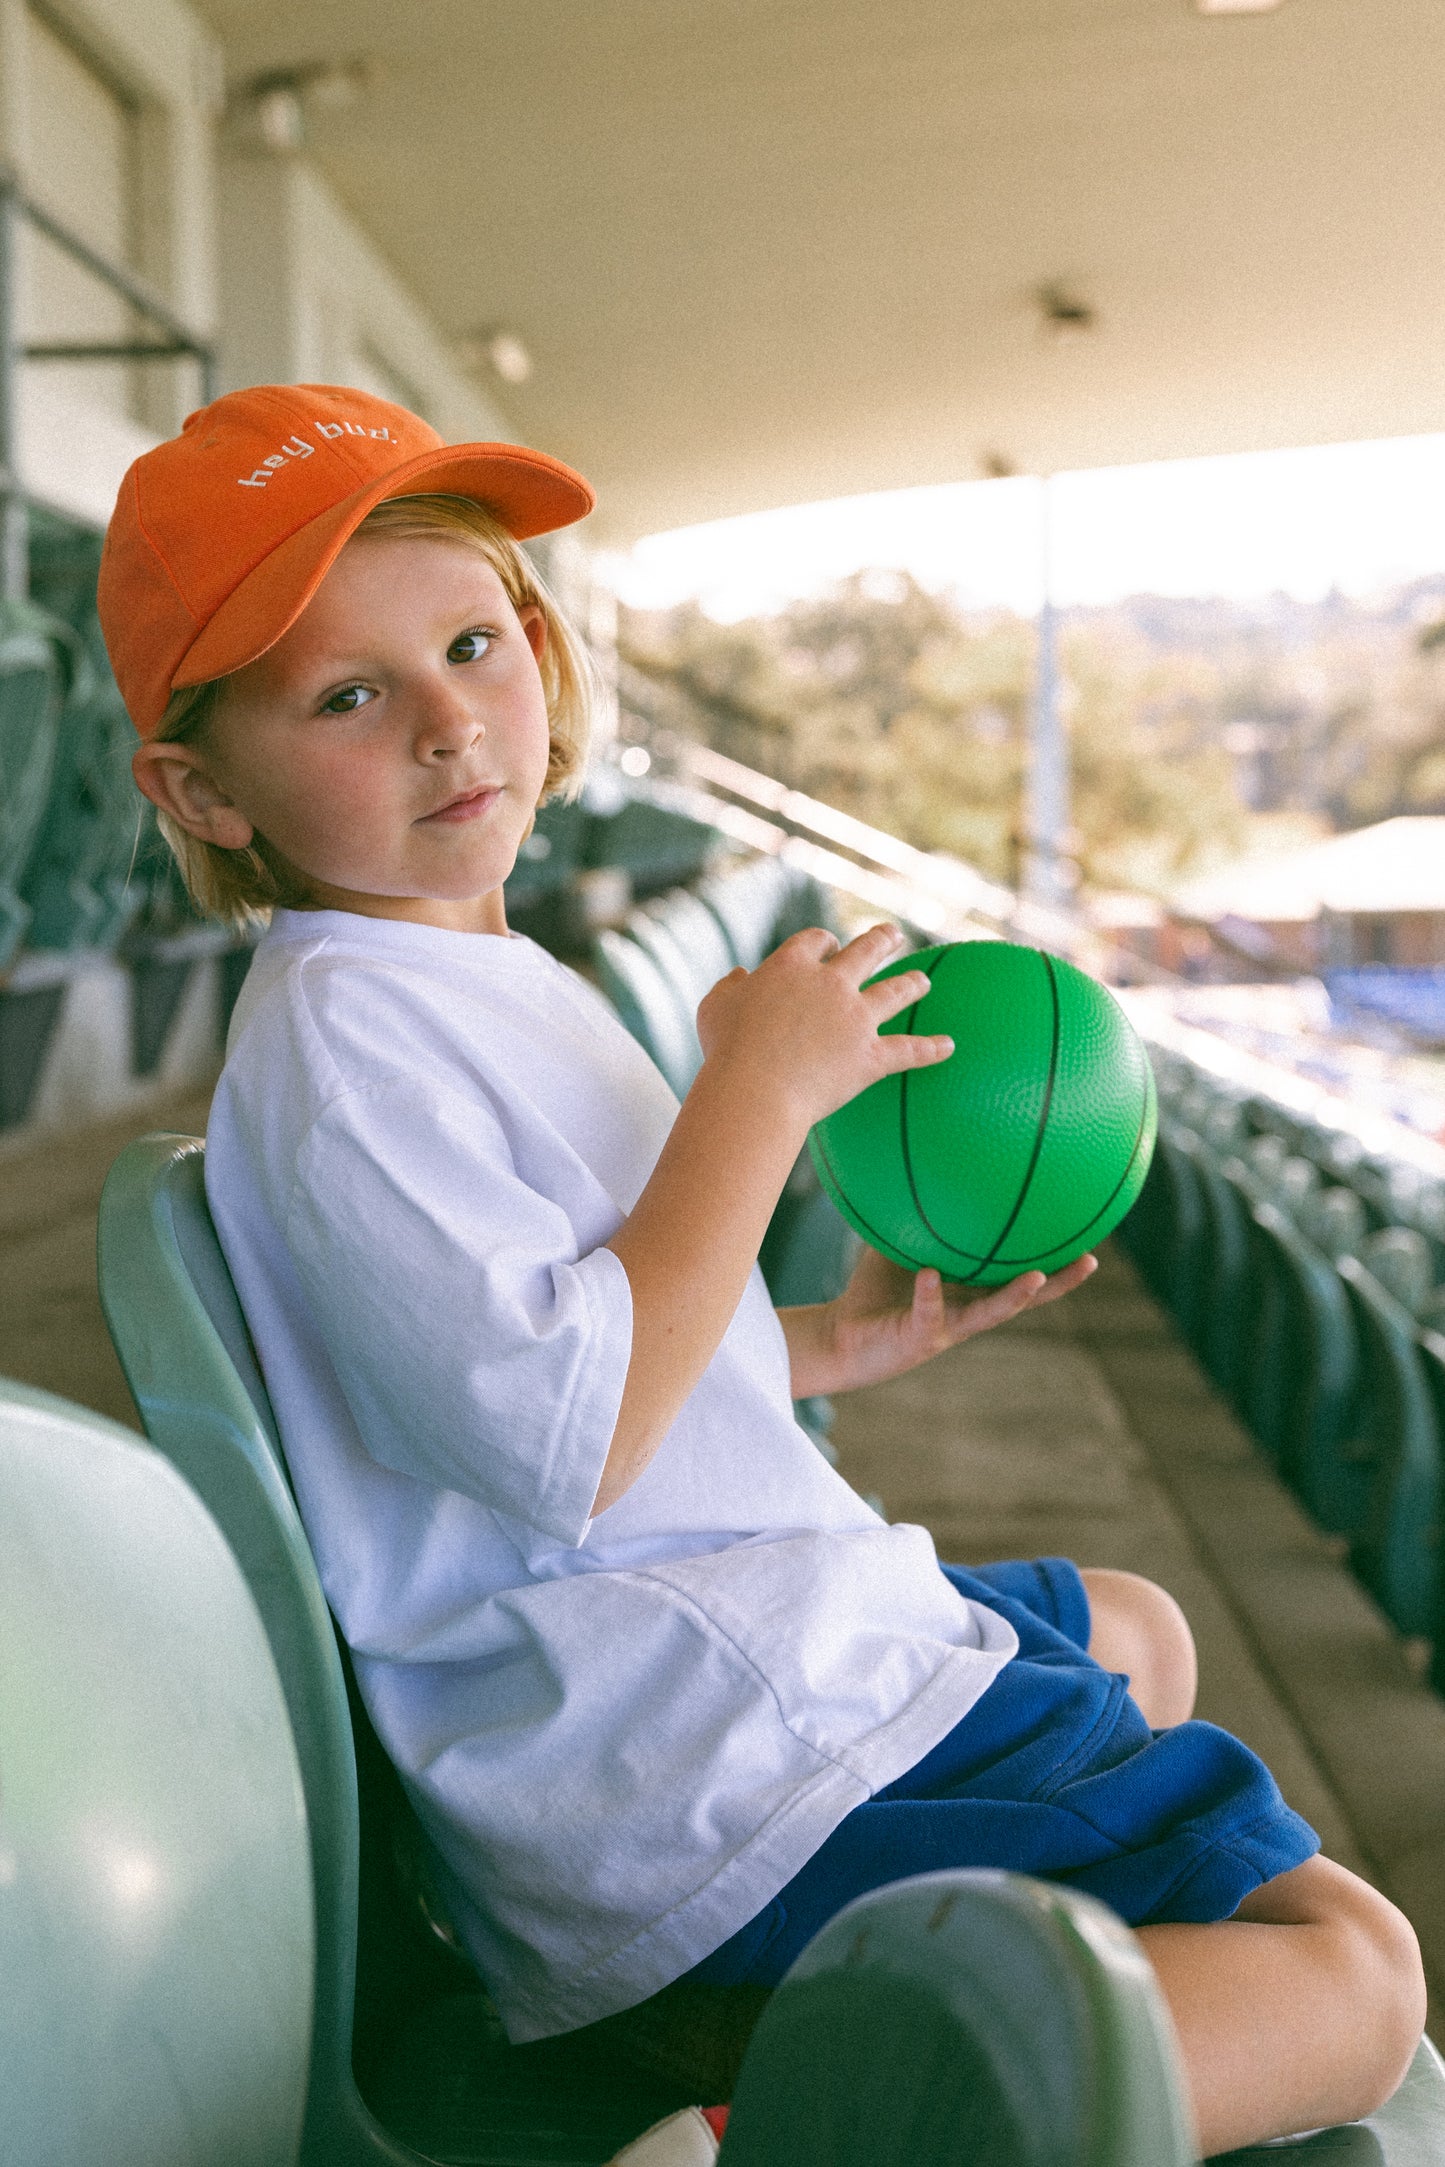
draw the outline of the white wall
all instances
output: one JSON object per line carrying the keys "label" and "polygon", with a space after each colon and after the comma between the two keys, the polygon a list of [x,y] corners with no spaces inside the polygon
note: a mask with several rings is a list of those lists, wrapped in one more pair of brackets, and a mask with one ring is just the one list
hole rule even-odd
{"label": "white wall", "polygon": [[321,179],[299,156],[230,150],[221,163],[221,377],[226,388],[257,382],[309,381],[356,384],[419,410],[448,440],[510,440],[514,432],[491,398],[452,360],[446,342]]}
{"label": "white wall", "polygon": [[[179,0],[47,0],[43,21],[21,0],[0,0],[0,160],[16,173],[24,190],[104,254],[115,254],[153,286],[194,334],[208,336],[215,321],[214,134],[220,96],[220,50]],[[149,442],[175,428],[198,394],[196,372],[189,364],[145,369],[37,363],[19,371],[17,466],[27,490],[58,509],[94,522],[107,518],[124,466]],[[141,329],[105,289],[30,235],[22,249],[19,321],[28,335],[111,337]]]}

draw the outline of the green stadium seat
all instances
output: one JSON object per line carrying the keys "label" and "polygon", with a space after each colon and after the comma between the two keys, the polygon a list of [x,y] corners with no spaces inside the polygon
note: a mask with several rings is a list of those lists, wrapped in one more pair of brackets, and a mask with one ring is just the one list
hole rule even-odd
{"label": "green stadium seat", "polygon": [[20,887],[50,795],[63,706],[80,668],[79,647],[68,626],[30,602],[0,597],[0,970],[10,963],[29,930],[30,908],[21,898]]}
{"label": "green stadium seat", "polygon": [[671,934],[686,960],[690,988],[696,988],[694,1007],[716,983],[736,966],[732,951],[719,920],[697,896],[685,889],[676,889],[642,904],[633,919],[653,920]]}
{"label": "green stadium seat", "polygon": [[140,895],[128,882],[144,809],[130,774],[136,736],[115,685],[93,610],[79,630],[84,662],[62,712],[56,761],[44,812],[20,881],[20,895],[31,914],[27,943],[33,948],[61,950],[114,948],[140,904]]}
{"label": "green stadium seat", "polygon": [[1151,1289],[1175,1317],[1187,1313],[1194,1298],[1199,1257],[1204,1237],[1204,1216],[1198,1181],[1191,1158],[1176,1142],[1171,1127],[1160,1128],[1152,1163],[1137,1201],[1119,1229],[1125,1245]]}
{"label": "green stadium seat", "polygon": [[699,882],[695,893],[718,920],[730,948],[732,965],[752,969],[775,943],[775,931],[792,877],[787,866],[777,859],[759,857],[723,872],[712,874]]}
{"label": "green stadium seat", "polygon": [[595,936],[592,959],[597,982],[627,1028],[649,1054],[679,1098],[685,1096],[702,1061],[694,1019],[668,970],[628,935],[608,929]]}
{"label": "green stadium seat", "polygon": [[1362,1493],[1358,1518],[1344,1530],[1352,1536],[1351,1564],[1397,1629],[1405,1635],[1426,1635],[1434,1631],[1441,1450],[1434,1405],[1420,1355],[1414,1318],[1357,1258],[1344,1257],[1336,1267],[1351,1304],[1360,1351],[1354,1420],[1341,1454],[1359,1478]]}
{"label": "green stadium seat", "polygon": [[18,1385],[0,1382],[0,1768],[4,1782],[0,1893],[4,1988],[0,1995],[0,2156],[22,2167],[291,2167],[300,2158],[316,1960],[306,1808],[282,1690],[257,1606],[215,1521],[161,1453],[105,1418]]}
{"label": "green stadium seat", "polygon": [[1413,1227],[1393,1226],[1368,1235],[1357,1251],[1360,1260],[1378,1282],[1413,1317],[1419,1315],[1433,1289],[1434,1275],[1432,1250],[1426,1237]]}
{"label": "green stadium seat", "polygon": [[1197,1297],[1192,1306],[1191,1341],[1208,1375],[1222,1389],[1229,1390],[1235,1375],[1248,1256],[1248,1206],[1239,1191],[1225,1178],[1218,1159],[1203,1139],[1181,1129],[1175,1132],[1175,1143],[1190,1157],[1198,1187],[1202,1221],[1197,1268]]}
{"label": "green stadium seat", "polygon": [[1133,1938],[1104,1907],[1071,1891],[991,1872],[927,1874],[852,1903],[819,1934],[775,1994],[756,2031],[737,2092],[718,2167],[909,2167],[1184,2167],[1195,2157],[1180,2100],[1169,2023],[1150,1970]]}
{"label": "green stadium seat", "polygon": [[[349,1702],[342,1655],[293,1501],[267,1398],[205,1202],[200,1140],[162,1135],[128,1146],[110,1172],[101,1202],[98,1269],[105,1317],[149,1436],[210,1507],[254,1592],[282,1682],[304,1788],[316,1925],[316,1980],[303,2167],[406,2167],[419,2158],[503,2167],[562,2161],[593,2167],[654,2119],[696,2095],[621,2061],[614,2034],[512,2049],[471,1973],[427,1929],[418,1905],[403,1923],[395,1890],[362,1885],[363,1837],[356,1772],[384,1779],[388,1769],[355,1697]],[[372,1857],[396,1879],[392,1856],[411,1834],[395,1777],[371,1785]],[[358,1886],[380,1917],[368,1978],[357,1984]],[[366,2100],[353,2070],[353,2028]]]}
{"label": "green stadium seat", "polygon": [[1249,1270],[1242,1305],[1244,1320],[1238,1373],[1238,1401],[1245,1424],[1322,1525],[1338,1531],[1357,1525],[1364,1508],[1363,1484],[1357,1467],[1343,1457],[1355,1400],[1356,1334],[1347,1299],[1333,1264],[1311,1246],[1275,1203],[1238,1192],[1248,1211]]}
{"label": "green stadium seat", "polygon": [[1357,1254],[1368,1234],[1368,1219],[1363,1203],[1353,1190],[1345,1186],[1326,1186],[1312,1192],[1301,1204],[1298,1216],[1301,1230],[1321,1253],[1332,1259],[1349,1254]]}

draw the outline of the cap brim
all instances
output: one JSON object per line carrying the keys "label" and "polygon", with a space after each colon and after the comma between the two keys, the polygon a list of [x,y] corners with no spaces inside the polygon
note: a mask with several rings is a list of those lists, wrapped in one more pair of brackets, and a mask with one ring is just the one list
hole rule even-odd
{"label": "cap brim", "polygon": [[581,476],[557,461],[522,447],[488,444],[443,447],[403,463],[336,504],[288,537],[243,579],[212,616],[171,676],[172,688],[198,684],[235,672],[267,651],[299,617],[350,536],[376,504],[400,495],[443,493],[467,497],[483,505],[516,540],[525,540],[577,522],[593,509],[596,497]]}

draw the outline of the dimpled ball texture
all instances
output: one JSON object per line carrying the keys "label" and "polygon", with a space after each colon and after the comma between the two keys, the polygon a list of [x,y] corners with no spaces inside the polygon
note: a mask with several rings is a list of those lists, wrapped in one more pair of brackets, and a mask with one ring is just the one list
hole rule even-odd
{"label": "dimpled ball texture", "polygon": [[931,989],[881,1030],[953,1036],[956,1051],[944,1062],[882,1079],[816,1125],[808,1141],[821,1182],[844,1216],[869,1245],[908,1268],[936,1267],[948,1280],[993,1287],[1031,1270],[1057,1271],[1099,1242],[1125,1215],[1141,1189],[1154,1145],[1157,1101],[1146,1049],[1111,992],[1069,963],[1032,948],[978,939],[928,948],[895,959],[878,977],[922,968]]}

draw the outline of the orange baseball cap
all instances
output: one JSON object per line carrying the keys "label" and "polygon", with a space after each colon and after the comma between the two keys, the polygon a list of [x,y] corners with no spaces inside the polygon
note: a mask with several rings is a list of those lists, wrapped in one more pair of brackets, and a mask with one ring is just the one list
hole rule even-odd
{"label": "orange baseball cap", "polygon": [[264,653],[296,621],[354,530],[379,501],[401,495],[436,491],[470,498],[485,506],[518,541],[571,525],[593,509],[595,495],[580,474],[539,452],[501,442],[447,445],[433,428],[403,408],[359,390],[321,385],[270,385],[231,392],[189,416],[180,434],[136,459],[124,478],[104,543],[97,593],[101,625],[121,695],[142,739],[155,735],[173,690],[229,674]]}

